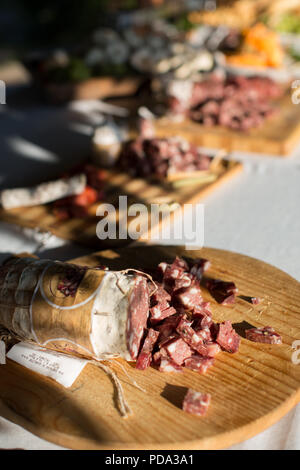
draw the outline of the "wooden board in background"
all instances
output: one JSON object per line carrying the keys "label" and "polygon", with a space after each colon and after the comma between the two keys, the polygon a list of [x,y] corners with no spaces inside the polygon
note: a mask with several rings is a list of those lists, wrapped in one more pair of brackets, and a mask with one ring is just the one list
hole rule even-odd
{"label": "wooden board in background", "polygon": [[[185,251],[178,247],[140,247],[113,251],[109,250],[76,260],[81,265],[92,265],[105,264],[114,269],[129,267],[154,267],[159,261],[172,259],[177,254],[192,257],[204,256],[212,261],[210,276],[236,282],[240,294],[258,296],[264,299],[260,305],[254,306],[240,299],[232,307],[217,305],[208,292],[203,289],[204,299],[212,302],[213,317],[217,321],[232,320],[236,328],[243,321],[255,326],[272,325],[283,337],[283,345],[258,344],[242,339],[239,352],[233,355],[225,352],[218,354],[214,365],[205,376],[186,369],[182,374],[162,373],[153,368],[142,371],[135,370],[134,365],[121,360],[112,365],[122,382],[127,400],[135,413],[124,421],[115,407],[113,385],[104,372],[93,365],[88,365],[70,389],[65,389],[54,381],[32,372],[11,361],[0,367],[0,412],[2,416],[22,426],[39,436],[60,445],[76,449],[217,449],[224,448],[249,438],[269,427],[287,413],[300,399],[300,368],[291,361],[293,340],[300,340],[300,284],[285,273],[263,262],[241,255],[220,250],[206,248],[200,251]],[[211,393],[212,403],[206,416],[201,418],[187,414],[180,409],[187,387]],[[131,378],[145,389],[146,394],[132,386]],[[127,376],[119,364],[125,368]]]}
{"label": "wooden board in background", "polygon": [[[240,163],[232,161],[224,161],[219,168],[216,180],[210,183],[189,185],[176,189],[173,189],[165,185],[157,183],[153,183],[141,178],[132,179],[129,174],[115,171],[106,171],[107,185],[105,189],[106,197],[103,202],[113,204],[118,209],[118,199],[119,195],[128,195],[128,205],[137,202],[149,205],[155,202],[176,202],[180,204],[195,203],[216,189],[221,184],[227,182],[237,173],[243,168]],[[44,205],[6,210],[0,209],[0,219],[10,223],[14,223],[25,227],[38,228],[44,231],[48,231],[59,237],[89,246],[98,249],[109,246],[119,246],[130,243],[133,240],[108,240],[102,241],[97,238],[96,233],[96,226],[100,219],[95,213],[100,202],[90,208],[88,217],[82,218],[73,218],[69,220],[61,221],[52,213],[48,205]],[[119,218],[122,214],[117,214]]]}
{"label": "wooden board in background", "polygon": [[42,85],[42,90],[50,102],[58,104],[73,100],[92,100],[103,99],[109,97],[117,97],[134,95],[145,80],[139,77],[132,77],[116,78],[107,76],[107,77],[91,78],[78,83],[52,84]]}
{"label": "wooden board in background", "polygon": [[273,116],[267,119],[259,128],[253,129],[247,132],[240,132],[219,126],[208,127],[189,120],[182,122],[172,122],[167,118],[157,119],[156,128],[158,136],[168,136],[181,135],[197,145],[209,148],[221,148],[230,152],[234,151],[260,153],[285,157],[289,155],[296,147],[300,140],[300,105],[293,104],[291,97],[292,94],[290,90],[283,98],[276,103],[277,113]]}
{"label": "wooden board in background", "polygon": [[[274,102],[277,112],[263,123],[259,128],[253,129],[247,132],[236,131],[220,126],[204,126],[196,122],[189,120],[177,122],[165,117],[157,118],[156,125],[157,135],[161,137],[179,135],[200,146],[212,149],[224,149],[229,152],[236,151],[245,152],[249,152],[286,157],[290,155],[300,141],[300,105],[292,104],[292,89],[289,87],[284,96],[280,99]],[[133,115],[140,106],[144,105],[152,109],[154,100],[146,97],[144,103],[136,97],[116,99],[109,100],[109,102],[127,108]]]}

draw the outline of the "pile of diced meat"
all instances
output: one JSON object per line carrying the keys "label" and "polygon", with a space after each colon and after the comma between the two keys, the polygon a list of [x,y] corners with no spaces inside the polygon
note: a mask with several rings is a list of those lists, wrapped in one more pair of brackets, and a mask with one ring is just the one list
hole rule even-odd
{"label": "pile of diced meat", "polygon": [[161,179],[180,172],[190,172],[208,170],[211,162],[211,157],[200,152],[198,148],[184,139],[179,137],[166,138],[144,137],[150,134],[145,132],[140,134],[140,138],[126,142],[124,145],[117,163],[118,167],[128,172],[133,176],[150,177]]}
{"label": "pile of diced meat", "polygon": [[61,221],[75,217],[85,217],[89,215],[89,208],[97,202],[101,201],[104,197],[104,193],[103,189],[105,180],[105,175],[102,170],[90,164],[85,164],[77,167],[63,176],[71,176],[77,173],[85,173],[87,180],[87,184],[84,190],[81,194],[71,196],[55,201],[52,205],[53,212]]}
{"label": "pile of diced meat", "polygon": [[[200,282],[208,289],[217,302],[228,306],[235,302],[238,290],[234,283],[208,278],[204,273],[210,268],[210,261],[203,259],[199,259],[189,262],[177,256],[171,265],[165,262],[160,263],[156,271],[151,273],[155,283],[149,283],[150,294],[150,305],[147,329],[141,343],[136,363],[136,369],[146,370],[151,365],[163,372],[181,373],[184,368],[203,374],[213,365],[215,356],[221,352],[235,353],[239,350],[240,338],[228,320],[218,324],[213,321],[209,302],[205,302],[202,296]],[[210,396],[190,389],[183,402],[183,409],[190,413],[201,415],[205,413],[210,401]],[[274,344],[281,344],[281,337],[270,327],[254,328],[246,330],[246,338],[252,341]]]}
{"label": "pile of diced meat", "polygon": [[260,126],[264,120],[276,111],[271,101],[279,97],[283,94],[282,87],[269,78],[263,77],[254,77],[234,76],[226,78],[217,76],[213,76],[200,82],[195,82],[192,86],[189,99],[181,99],[177,96],[168,95],[168,105],[172,114],[176,113],[184,117],[188,117],[195,121],[208,126],[220,125],[236,130],[245,131]]}
{"label": "pile of diced meat", "polygon": [[[218,324],[213,321],[209,303],[203,300],[200,285],[204,272],[209,268],[210,263],[206,260],[200,259],[190,264],[182,259],[176,258],[172,264],[159,263],[155,284],[150,299],[149,321],[147,333],[136,364],[136,369],[146,369],[151,363],[159,368],[163,372],[180,372],[184,367],[204,374],[213,364],[215,356],[222,350],[232,353],[236,352],[239,347],[240,339],[229,321]],[[235,296],[237,290],[233,283],[220,282],[216,287],[212,282],[212,290],[220,292],[223,296],[222,301]],[[228,283],[230,290],[226,290]]]}

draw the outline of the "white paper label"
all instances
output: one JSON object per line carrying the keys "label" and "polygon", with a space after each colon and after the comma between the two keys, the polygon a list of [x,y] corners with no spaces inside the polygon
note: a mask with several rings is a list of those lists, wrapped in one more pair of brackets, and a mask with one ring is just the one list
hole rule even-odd
{"label": "white paper label", "polygon": [[6,347],[4,341],[1,340],[0,343],[0,365],[2,365],[6,364]]}
{"label": "white paper label", "polygon": [[78,377],[88,361],[83,359],[71,357],[63,354],[43,349],[36,346],[21,342],[12,347],[10,351],[7,353],[7,357],[12,360],[33,371],[53,379],[62,385],[67,388],[72,386],[76,379]]}

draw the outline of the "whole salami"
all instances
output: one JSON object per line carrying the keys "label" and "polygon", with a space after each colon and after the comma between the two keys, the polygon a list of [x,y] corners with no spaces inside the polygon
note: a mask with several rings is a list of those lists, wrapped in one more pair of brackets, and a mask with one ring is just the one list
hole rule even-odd
{"label": "whole salami", "polygon": [[32,341],[44,347],[64,352],[79,354],[94,359],[101,359],[111,357],[122,357],[128,360],[136,360],[146,327],[149,309],[149,294],[146,278],[140,275],[94,268],[88,268],[50,260],[41,260],[34,257],[17,258],[13,257],[7,263],[0,267],[0,325],[8,330],[19,339]]}

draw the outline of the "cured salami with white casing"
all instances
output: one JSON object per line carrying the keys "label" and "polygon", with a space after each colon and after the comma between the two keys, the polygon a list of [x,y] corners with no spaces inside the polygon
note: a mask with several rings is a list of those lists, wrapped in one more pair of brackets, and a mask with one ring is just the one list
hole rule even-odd
{"label": "cured salami with white casing", "polygon": [[85,188],[87,183],[86,175],[82,173],[83,174],[78,174],[69,178],[63,178],[53,181],[43,183],[33,187],[8,189],[1,191],[0,196],[1,205],[5,210],[21,207],[45,204],[68,196],[81,194]]}
{"label": "cured salami with white casing", "polygon": [[119,271],[109,271],[99,268],[90,268],[49,260],[42,260],[32,257],[13,257],[0,267],[0,324],[20,339],[34,342],[44,347],[63,352],[73,353],[98,360],[113,357],[121,357],[127,360],[136,360],[146,326],[149,309],[149,292],[146,278],[138,274]]}

